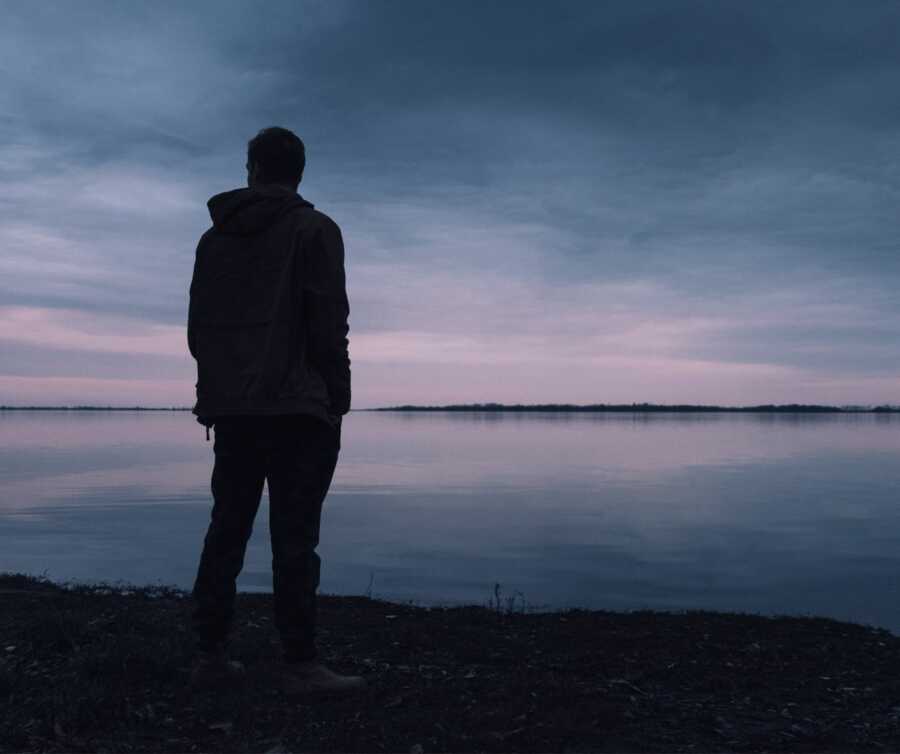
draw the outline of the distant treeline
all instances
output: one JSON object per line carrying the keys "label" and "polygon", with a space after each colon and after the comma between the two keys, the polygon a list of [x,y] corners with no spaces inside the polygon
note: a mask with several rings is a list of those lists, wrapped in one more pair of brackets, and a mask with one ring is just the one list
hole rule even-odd
{"label": "distant treeline", "polygon": [[191,411],[190,407],[144,407],[140,406],[128,407],[94,406],[0,406],[0,411],[5,410],[49,411],[59,411],[63,410],[68,411]]}
{"label": "distant treeline", "polygon": [[[638,403],[630,404],[522,404],[477,403],[437,406],[405,405],[354,410],[361,411],[398,411],[493,412],[707,412],[776,413],[900,413],[900,405],[860,406],[829,406],[809,404],[766,404],[751,406],[714,406],[710,405]],[[124,407],[98,406],[0,406],[1,411],[191,411],[191,407],[146,407],[142,406]]]}
{"label": "distant treeline", "polygon": [[900,413],[900,406],[846,406],[842,407],[804,404],[787,404],[779,405],[769,404],[739,407],[681,404],[670,405],[645,403],[623,404],[593,404],[587,405],[565,404],[511,404],[487,403],[438,406],[423,406],[407,405],[370,409],[374,411],[424,411],[539,412],[724,412],[761,413],[765,412],[786,413]]}

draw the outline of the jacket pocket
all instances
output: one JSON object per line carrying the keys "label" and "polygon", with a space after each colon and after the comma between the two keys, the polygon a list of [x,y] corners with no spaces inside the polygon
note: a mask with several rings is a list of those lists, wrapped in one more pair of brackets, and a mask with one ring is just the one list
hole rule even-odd
{"label": "jacket pocket", "polygon": [[221,322],[214,325],[204,323],[198,327],[198,378],[202,392],[218,399],[245,399],[257,392],[264,364],[264,352],[269,321],[228,324]]}

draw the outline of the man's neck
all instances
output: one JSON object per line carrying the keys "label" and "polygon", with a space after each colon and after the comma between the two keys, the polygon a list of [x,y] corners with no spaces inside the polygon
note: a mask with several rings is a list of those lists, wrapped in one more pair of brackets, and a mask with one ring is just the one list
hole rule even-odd
{"label": "man's neck", "polygon": [[297,187],[276,183],[258,183],[260,184],[255,184],[254,189],[262,191],[273,190],[279,190],[297,194]]}

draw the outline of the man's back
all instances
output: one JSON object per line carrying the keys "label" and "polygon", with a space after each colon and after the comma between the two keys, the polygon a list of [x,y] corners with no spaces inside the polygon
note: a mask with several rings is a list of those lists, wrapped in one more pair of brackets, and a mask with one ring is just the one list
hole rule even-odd
{"label": "man's back", "polygon": [[198,364],[197,402],[193,410],[203,424],[211,424],[213,417],[234,415],[310,414],[331,423],[350,409],[350,364],[347,339],[349,307],[345,290],[344,250],[338,225],[291,189],[273,184],[224,192],[209,199],[208,205],[213,224],[198,244],[190,295],[187,343]]}

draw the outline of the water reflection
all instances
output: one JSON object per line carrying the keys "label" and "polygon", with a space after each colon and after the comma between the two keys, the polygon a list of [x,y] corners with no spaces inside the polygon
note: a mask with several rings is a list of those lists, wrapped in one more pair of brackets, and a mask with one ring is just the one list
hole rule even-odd
{"label": "water reflection", "polygon": [[[519,589],[530,604],[550,606],[709,608],[759,612],[814,613],[869,622],[899,630],[900,527],[895,502],[900,483],[900,415],[366,413],[354,412],[345,419],[342,457],[322,519],[323,592],[362,593],[373,576],[376,596],[425,602],[485,602],[498,581],[507,594]],[[0,414],[0,570],[46,571],[52,578],[103,579],[191,585],[209,513],[212,445],[188,413],[12,413]],[[271,588],[265,499],[239,584],[245,589]]]}

